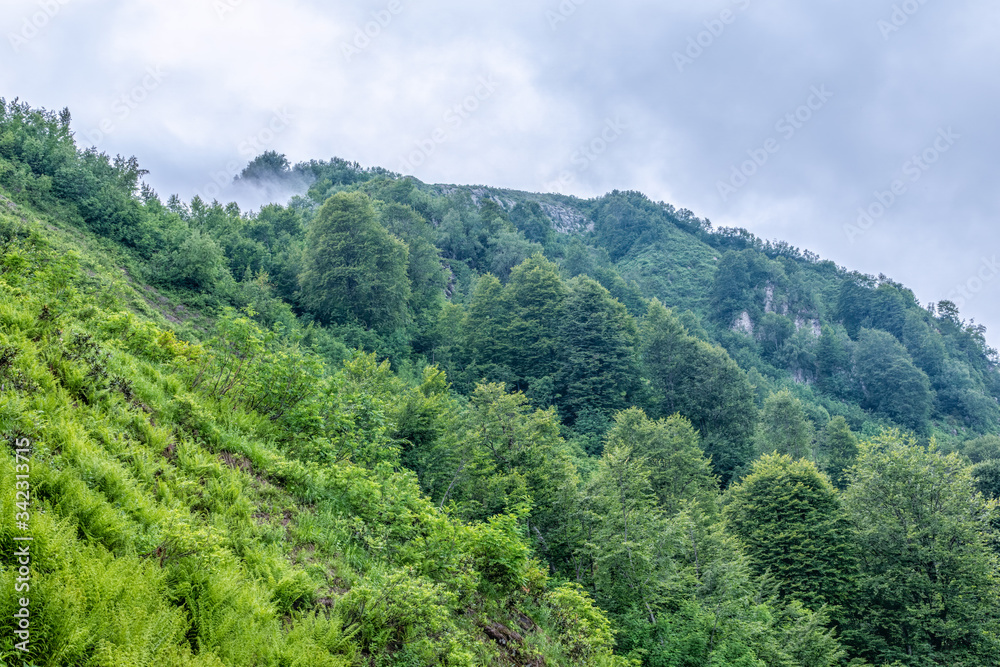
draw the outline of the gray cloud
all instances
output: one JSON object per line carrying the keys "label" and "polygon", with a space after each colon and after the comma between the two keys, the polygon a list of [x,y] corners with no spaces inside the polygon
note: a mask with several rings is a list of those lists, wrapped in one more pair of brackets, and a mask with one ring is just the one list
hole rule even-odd
{"label": "gray cloud", "polygon": [[[375,0],[353,4],[300,0],[8,0],[0,12],[1,94],[54,108],[71,107],[80,139],[90,136],[102,151],[138,155],[158,191],[190,197],[249,159],[247,145],[279,150],[294,160],[337,157],[409,172],[429,182],[481,183],[532,190],[553,188],[589,197],[617,188],[639,189],[722,224],[744,226],[764,238],[781,238],[855,269],[887,274],[915,289],[921,302],[960,297],[965,315],[1000,331],[1000,279],[976,284],[984,260],[1000,253],[998,170],[1000,130],[992,118],[1000,96],[1000,9],[986,0],[824,0],[807,4],[785,0],[644,1],[551,0],[477,4],[450,0]],[[904,166],[949,128],[960,137],[860,235],[844,230],[896,180],[905,180]],[[723,200],[718,186],[771,139],[780,143],[743,186]],[[777,122],[807,102],[814,85],[834,94],[789,136]],[[10,40],[48,6],[51,16],[16,51]],[[580,159],[611,121],[625,128],[599,151]],[[157,86],[141,91],[150,67],[166,73]],[[269,128],[277,113],[290,117],[280,132]],[[476,95],[484,78],[494,83],[488,95]],[[101,122],[111,118],[114,129],[102,133]]]}

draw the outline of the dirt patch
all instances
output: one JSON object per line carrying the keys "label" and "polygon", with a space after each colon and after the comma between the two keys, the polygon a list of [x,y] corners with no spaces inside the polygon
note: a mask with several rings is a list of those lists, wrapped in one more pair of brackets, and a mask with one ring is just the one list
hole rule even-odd
{"label": "dirt patch", "polygon": [[176,442],[172,440],[169,445],[165,448],[161,454],[165,458],[169,460],[176,458],[176,452],[177,446]]}
{"label": "dirt patch", "polygon": [[524,632],[532,632],[536,631],[538,627],[532,619],[523,613],[517,612],[515,616],[515,619]]}
{"label": "dirt patch", "polygon": [[251,462],[245,456],[226,451],[222,451],[219,456],[222,462],[228,467],[232,469],[241,471],[252,475],[254,472]]}
{"label": "dirt patch", "polygon": [[484,626],[484,631],[493,641],[506,648],[514,648],[519,647],[524,644],[524,639],[522,635],[516,631],[500,623],[494,622]]}

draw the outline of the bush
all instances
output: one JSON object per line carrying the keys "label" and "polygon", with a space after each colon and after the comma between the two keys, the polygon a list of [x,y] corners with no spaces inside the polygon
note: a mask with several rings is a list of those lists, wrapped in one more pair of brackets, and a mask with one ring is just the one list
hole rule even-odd
{"label": "bush", "polygon": [[614,646],[614,637],[609,620],[579,585],[566,583],[556,588],[546,595],[545,602],[553,610],[560,641],[566,649],[569,656],[578,664],[587,664],[597,656],[610,654]]}
{"label": "bush", "polygon": [[194,230],[181,244],[177,249],[167,255],[160,254],[157,261],[164,281],[175,286],[211,292],[227,270],[223,251],[211,237],[198,231]]}
{"label": "bush", "polygon": [[518,533],[516,517],[509,515],[500,515],[489,519],[487,523],[476,527],[473,540],[472,551],[476,568],[482,575],[481,589],[484,594],[497,599],[508,596],[517,589],[525,585],[528,562],[529,550]]}

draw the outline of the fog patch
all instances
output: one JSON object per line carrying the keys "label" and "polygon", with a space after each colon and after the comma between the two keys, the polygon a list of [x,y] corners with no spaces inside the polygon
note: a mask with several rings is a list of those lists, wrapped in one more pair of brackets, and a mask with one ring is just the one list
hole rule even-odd
{"label": "fog patch", "polygon": [[235,201],[242,211],[258,210],[269,204],[286,204],[292,197],[305,194],[315,179],[312,173],[297,167],[293,169],[285,156],[274,151],[269,151],[260,155],[249,163],[225,191],[227,201]]}

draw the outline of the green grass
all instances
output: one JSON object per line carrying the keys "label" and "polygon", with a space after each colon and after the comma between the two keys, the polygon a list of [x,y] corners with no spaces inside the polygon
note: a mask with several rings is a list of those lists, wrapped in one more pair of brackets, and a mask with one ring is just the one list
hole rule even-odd
{"label": "green grass", "polygon": [[[115,248],[45,214],[3,205],[0,214],[0,348],[0,510],[0,626],[0,664],[19,664],[23,658],[43,666],[250,665],[297,666],[523,664],[543,654],[550,664],[573,664],[568,635],[555,620],[559,603],[546,601],[549,583],[532,561],[517,561],[524,586],[498,597],[484,583],[492,566],[475,554],[491,527],[462,524],[436,509],[421,493],[414,475],[389,462],[365,468],[346,461],[323,464],[297,458],[294,452],[322,450],[330,441],[315,438],[305,447],[287,421],[247,410],[238,399],[219,397],[192,382],[197,368],[218,352],[197,342],[212,330],[207,317],[174,322],[175,304],[130,279]],[[16,605],[14,547],[14,452],[8,445],[20,438],[31,439],[31,654],[14,651],[11,619]],[[535,615],[517,651],[500,646],[484,629]],[[360,442],[380,443],[381,431],[362,428],[352,435]],[[367,380],[340,373],[356,398]],[[373,405],[399,398],[391,394],[372,397]],[[616,662],[603,646],[600,660]]]}

